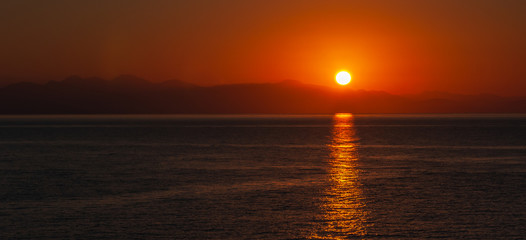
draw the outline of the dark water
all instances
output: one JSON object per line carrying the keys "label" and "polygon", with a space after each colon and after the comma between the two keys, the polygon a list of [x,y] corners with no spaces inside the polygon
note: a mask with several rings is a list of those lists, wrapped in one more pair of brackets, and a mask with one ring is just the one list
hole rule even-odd
{"label": "dark water", "polygon": [[469,239],[526,239],[526,115],[337,115],[328,116],[66,116],[0,117],[0,239],[51,239],[383,239],[420,239],[424,238]]}

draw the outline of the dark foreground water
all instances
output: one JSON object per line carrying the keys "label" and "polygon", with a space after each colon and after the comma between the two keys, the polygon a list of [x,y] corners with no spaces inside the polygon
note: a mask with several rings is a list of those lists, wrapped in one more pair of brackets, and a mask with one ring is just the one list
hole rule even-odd
{"label": "dark foreground water", "polygon": [[526,115],[353,115],[340,114],[333,116],[58,116],[0,117],[0,239],[335,239],[420,239],[424,238],[513,239],[526,238]]}

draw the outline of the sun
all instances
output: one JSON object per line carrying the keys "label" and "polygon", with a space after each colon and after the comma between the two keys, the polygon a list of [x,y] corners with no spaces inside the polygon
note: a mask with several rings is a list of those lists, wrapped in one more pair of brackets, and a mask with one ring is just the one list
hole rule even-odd
{"label": "sun", "polygon": [[336,78],[336,82],[341,85],[346,85],[350,83],[351,81],[351,76],[348,72],[344,71],[341,71],[337,73]]}

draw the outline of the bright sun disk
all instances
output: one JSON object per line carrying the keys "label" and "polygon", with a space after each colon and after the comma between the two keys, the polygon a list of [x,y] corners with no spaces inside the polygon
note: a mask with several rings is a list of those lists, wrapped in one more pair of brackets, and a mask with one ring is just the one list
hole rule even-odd
{"label": "bright sun disk", "polygon": [[340,71],[336,76],[336,82],[341,85],[345,85],[349,84],[351,80],[351,76],[348,72],[344,71]]}

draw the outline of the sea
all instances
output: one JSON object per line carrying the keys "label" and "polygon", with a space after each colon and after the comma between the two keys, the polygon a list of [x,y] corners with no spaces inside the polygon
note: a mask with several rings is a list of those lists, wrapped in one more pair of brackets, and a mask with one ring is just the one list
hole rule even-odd
{"label": "sea", "polygon": [[526,115],[363,115],[340,113],[332,115],[56,115],[0,116],[0,239],[526,239]]}

